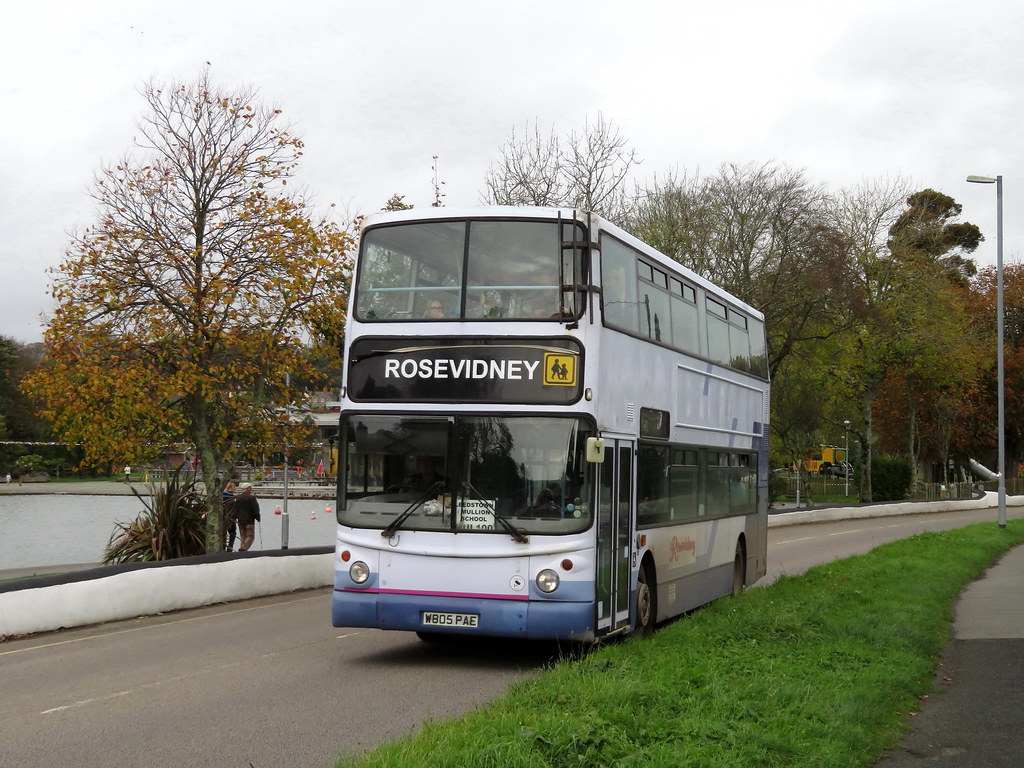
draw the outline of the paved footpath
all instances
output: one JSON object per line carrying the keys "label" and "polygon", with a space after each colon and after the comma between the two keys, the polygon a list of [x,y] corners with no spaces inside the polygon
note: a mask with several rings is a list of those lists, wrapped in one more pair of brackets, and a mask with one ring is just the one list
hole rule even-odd
{"label": "paved footpath", "polygon": [[[131,486],[121,481],[99,480],[95,481],[47,482],[19,484],[15,481],[9,483],[0,483],[0,495],[7,494],[15,494],[36,495],[40,494],[63,495],[132,495]],[[148,492],[149,484],[133,481],[132,485],[140,492],[144,494]]]}
{"label": "paved footpath", "polygon": [[1010,551],[978,580],[967,586],[957,603],[953,635],[936,677],[936,690],[922,704],[920,711],[912,720],[912,729],[899,749],[894,750],[875,763],[875,768],[1019,768],[1024,765],[1024,545]]}

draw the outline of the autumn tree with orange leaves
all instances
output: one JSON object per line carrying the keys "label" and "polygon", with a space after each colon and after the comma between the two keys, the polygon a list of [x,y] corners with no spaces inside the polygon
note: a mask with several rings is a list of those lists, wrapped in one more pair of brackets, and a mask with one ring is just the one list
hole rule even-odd
{"label": "autumn tree with orange leaves", "polygon": [[[206,71],[195,82],[159,87],[151,81],[140,90],[149,108],[139,124],[141,160],[130,155],[98,174],[91,193],[98,204],[98,222],[75,237],[63,262],[52,271],[51,292],[56,308],[44,336],[48,358],[27,384],[64,440],[84,445],[87,463],[136,463],[153,458],[162,447],[182,442],[195,448],[205,478],[209,509],[219,513],[221,492],[228,479],[222,469],[259,446],[280,447],[309,429],[288,419],[286,407],[298,397],[286,381],[313,376],[306,353],[310,346],[339,351],[350,280],[350,237],[326,218],[314,216],[307,201],[286,188],[302,153],[302,142],[280,123],[280,110],[261,105],[254,90],[223,91],[211,85]],[[220,549],[221,515],[209,514],[207,551]]]}

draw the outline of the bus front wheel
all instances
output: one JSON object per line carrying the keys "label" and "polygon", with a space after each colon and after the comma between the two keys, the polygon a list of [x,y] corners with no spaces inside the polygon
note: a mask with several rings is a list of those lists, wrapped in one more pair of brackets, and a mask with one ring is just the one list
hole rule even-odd
{"label": "bus front wheel", "polygon": [[453,638],[452,634],[444,633],[438,633],[417,631],[416,634],[421,641],[432,644],[442,644],[450,642]]}
{"label": "bus front wheel", "polygon": [[642,564],[638,576],[636,603],[636,623],[634,631],[637,636],[647,636],[653,633],[655,626],[656,608],[654,586],[654,580],[647,564]]}

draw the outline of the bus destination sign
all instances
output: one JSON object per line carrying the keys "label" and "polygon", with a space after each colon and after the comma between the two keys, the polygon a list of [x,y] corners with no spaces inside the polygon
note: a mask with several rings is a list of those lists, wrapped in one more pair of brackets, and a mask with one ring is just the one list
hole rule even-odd
{"label": "bus destination sign", "polygon": [[579,401],[582,391],[581,348],[574,339],[468,339],[404,338],[365,338],[354,342],[350,350],[348,385],[350,399],[364,402],[411,402],[510,403],[567,405]]}

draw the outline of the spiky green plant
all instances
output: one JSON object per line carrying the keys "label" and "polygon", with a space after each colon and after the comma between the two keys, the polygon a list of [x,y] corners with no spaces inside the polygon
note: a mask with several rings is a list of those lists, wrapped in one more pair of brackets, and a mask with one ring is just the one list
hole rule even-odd
{"label": "spiky green plant", "polygon": [[103,564],[165,560],[206,554],[205,539],[207,503],[203,491],[197,488],[194,475],[187,473],[183,479],[178,471],[162,485],[151,485],[151,492],[148,498],[141,495],[133,488],[133,492],[146,508],[133,522],[117,523],[102,560]]}

